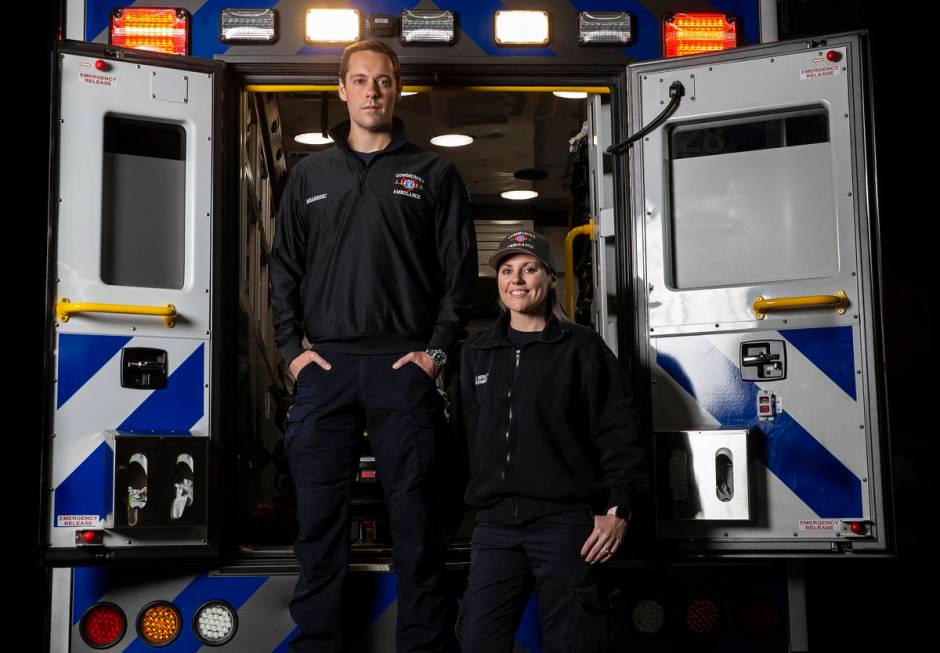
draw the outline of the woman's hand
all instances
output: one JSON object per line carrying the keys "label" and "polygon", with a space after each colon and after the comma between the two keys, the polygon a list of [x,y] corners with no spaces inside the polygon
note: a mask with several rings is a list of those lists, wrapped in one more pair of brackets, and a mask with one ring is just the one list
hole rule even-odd
{"label": "woman's hand", "polygon": [[594,515],[595,528],[582,547],[580,554],[590,564],[607,562],[621,546],[628,521],[615,515]]}

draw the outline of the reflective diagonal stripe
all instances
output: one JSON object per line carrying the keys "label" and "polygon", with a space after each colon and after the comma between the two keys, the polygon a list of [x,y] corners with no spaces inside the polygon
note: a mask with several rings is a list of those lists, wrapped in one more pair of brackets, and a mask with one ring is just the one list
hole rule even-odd
{"label": "reflective diagonal stripe", "polygon": [[166,388],[150,394],[131,415],[117,427],[118,431],[130,433],[145,433],[156,432],[172,434],[188,434],[193,427],[204,415],[204,345],[199,345],[195,351],[168,377]]}
{"label": "reflective diagonal stripe", "polygon": [[854,400],[856,400],[856,379],[853,340],[853,330],[851,326],[779,330],[780,335],[795,347],[815,365],[840,388]]}
{"label": "reflective diagonal stripe", "polygon": [[761,436],[756,454],[766,467],[820,517],[862,517],[862,481],[841,460],[828,450],[786,410],[772,422],[760,422],[756,416],[757,384],[743,381],[737,367],[728,357],[737,355],[730,351],[724,353],[704,336],[656,338],[657,364],[727,429],[746,428],[752,433]]}
{"label": "reflective diagonal stripe", "polygon": [[58,522],[58,517],[70,515],[95,515],[102,520],[112,511],[113,491],[113,451],[107,443],[102,442],[54,491],[54,524]]}
{"label": "reflective diagonal stripe", "polygon": [[77,624],[84,613],[95,603],[101,600],[108,588],[110,569],[98,567],[78,567],[73,570],[72,624]]}
{"label": "reflective diagonal stripe", "polygon": [[91,378],[133,338],[117,336],[62,334],[58,339],[57,366],[57,391],[56,408],[60,408]]}

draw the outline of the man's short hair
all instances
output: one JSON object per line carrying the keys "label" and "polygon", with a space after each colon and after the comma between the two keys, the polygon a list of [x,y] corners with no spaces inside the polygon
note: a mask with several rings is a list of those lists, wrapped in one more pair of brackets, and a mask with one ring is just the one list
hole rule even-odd
{"label": "man's short hair", "polygon": [[356,52],[367,51],[377,52],[386,55],[390,60],[392,64],[397,89],[401,90],[401,75],[399,58],[396,52],[390,47],[382,42],[374,40],[362,40],[348,46],[344,49],[341,60],[339,73],[339,77],[345,84],[345,77],[348,71],[350,56]]}

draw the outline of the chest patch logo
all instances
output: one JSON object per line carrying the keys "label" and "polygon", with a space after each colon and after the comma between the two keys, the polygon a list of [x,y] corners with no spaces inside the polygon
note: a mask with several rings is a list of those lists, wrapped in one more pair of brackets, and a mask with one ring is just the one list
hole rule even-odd
{"label": "chest patch logo", "polygon": [[305,199],[306,204],[308,205],[314,202],[327,198],[327,193],[323,193]]}
{"label": "chest patch logo", "polygon": [[488,377],[488,373],[484,374],[475,376],[475,385],[481,385],[487,383]]}
{"label": "chest patch logo", "polygon": [[424,179],[413,174],[409,173],[396,173],[395,178],[393,194],[402,195],[415,199],[421,199],[425,183]]}

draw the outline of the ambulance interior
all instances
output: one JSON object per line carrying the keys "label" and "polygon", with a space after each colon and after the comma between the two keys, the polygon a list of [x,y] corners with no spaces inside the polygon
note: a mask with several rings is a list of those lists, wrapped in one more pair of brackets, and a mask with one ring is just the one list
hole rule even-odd
{"label": "ambulance interior", "polygon": [[[609,96],[576,92],[572,98],[548,91],[437,89],[402,96],[395,114],[405,122],[407,139],[454,162],[470,192],[479,252],[479,270],[471,332],[490,326],[499,314],[495,274],[487,262],[502,236],[521,228],[532,229],[550,238],[559,271],[559,299],[567,306],[564,243],[568,230],[586,223],[590,214],[588,142],[593,136],[592,115],[606,116],[609,131]],[[313,92],[243,92],[241,99],[239,345],[238,386],[237,523],[238,543],[243,554],[289,554],[296,535],[294,492],[283,451],[283,437],[294,381],[274,345],[269,296],[268,258],[276,226],[277,202],[291,167],[308,154],[333,145],[300,143],[296,137],[316,139],[324,125],[333,126],[348,116],[335,91]],[[354,481],[350,539],[355,560],[388,560],[391,545],[380,485],[366,435],[363,439],[359,470]],[[581,238],[575,248],[575,274],[580,284],[578,322],[591,323],[590,239]],[[432,145],[432,137],[455,133],[471,137],[472,143],[457,148]],[[451,546],[457,550],[468,545],[473,515],[467,514]],[[523,200],[505,199],[503,192],[536,191],[536,198]]]}

